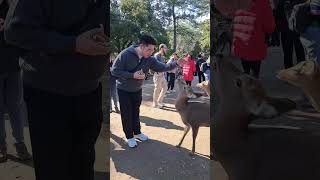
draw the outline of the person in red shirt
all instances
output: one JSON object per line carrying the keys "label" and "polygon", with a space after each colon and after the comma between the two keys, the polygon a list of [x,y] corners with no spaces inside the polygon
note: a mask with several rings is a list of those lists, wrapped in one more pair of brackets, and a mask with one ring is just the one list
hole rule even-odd
{"label": "person in red shirt", "polygon": [[194,77],[193,76],[194,72],[196,72],[196,65],[194,60],[190,54],[188,53],[185,58],[186,58],[187,64],[186,62],[183,66],[183,78],[190,87],[191,85],[191,83]]}
{"label": "person in red shirt", "polygon": [[234,14],[233,42],[232,51],[233,54],[241,59],[244,72],[248,74],[252,71],[254,76],[257,78],[259,78],[260,67],[262,59],[266,58],[267,52],[267,45],[265,41],[265,37],[267,33],[272,33],[275,28],[275,23],[270,4],[268,0],[252,0],[251,6],[246,10],[237,10]]}

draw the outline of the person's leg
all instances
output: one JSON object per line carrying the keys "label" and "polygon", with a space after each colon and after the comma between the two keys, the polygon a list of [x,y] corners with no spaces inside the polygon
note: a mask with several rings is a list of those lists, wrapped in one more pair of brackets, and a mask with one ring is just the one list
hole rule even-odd
{"label": "person's leg", "polygon": [[160,83],[161,88],[161,92],[158,99],[158,103],[162,104],[163,102],[163,100],[166,94],[168,86],[167,87],[167,82],[164,77],[160,80],[159,84]]}
{"label": "person's leg", "polygon": [[153,100],[153,105],[154,107],[157,106],[159,97],[161,90],[162,87],[161,86],[160,82],[161,76],[159,76],[156,72],[153,77],[154,85]]}
{"label": "person's leg", "polygon": [[171,86],[171,77],[172,79],[171,74],[173,73],[168,73],[168,82],[167,91],[170,90]]}
{"label": "person's leg", "polygon": [[121,117],[122,122],[123,130],[125,134],[127,139],[129,139],[133,138],[133,119],[132,114],[131,116],[133,110],[132,108],[133,106],[131,98],[131,93],[118,89],[119,101],[120,105]]}
{"label": "person's leg", "polygon": [[246,61],[248,60],[242,59],[241,58],[241,62],[243,69],[244,73],[249,74],[250,74],[250,62]]}
{"label": "person's leg", "polygon": [[133,123],[133,131],[134,135],[136,135],[141,134],[140,117],[140,108],[142,100],[142,90],[139,91],[135,93],[132,93],[131,99],[132,103],[132,108],[133,106],[131,117],[132,115]]}
{"label": "person's leg", "polygon": [[6,78],[6,74],[0,74],[0,162],[6,161],[7,159],[7,149],[6,138],[5,121],[4,117],[5,109],[5,92],[4,94],[5,89],[4,85]]}
{"label": "person's leg", "polygon": [[203,81],[206,81],[206,79],[203,72],[201,72],[201,75],[203,79]]}
{"label": "person's leg", "polygon": [[27,105],[29,128],[30,133],[33,156],[36,179],[42,180],[72,179],[72,131],[74,124],[71,123],[73,108],[68,97],[50,93],[31,88],[24,87],[24,93],[25,101]]}
{"label": "person's leg", "polygon": [[297,63],[304,61],[305,61],[305,53],[304,48],[302,44],[300,39],[300,35],[296,34],[295,35],[293,40],[294,42],[294,46],[296,54],[297,59]]}
{"label": "person's leg", "polygon": [[285,69],[292,67],[293,65],[292,55],[293,51],[293,32],[291,31],[287,31],[289,32],[282,32],[281,35],[281,39],[282,47],[284,55],[284,65]]}
{"label": "person's leg", "polygon": [[175,75],[176,74],[172,73],[170,75],[170,82],[171,86],[170,84],[170,90],[173,90],[174,88],[175,79]]}
{"label": "person's leg", "polygon": [[2,147],[6,146],[6,138],[5,123],[4,114],[6,109],[5,104],[5,87],[4,85],[6,81],[7,75],[8,74],[0,74],[0,147]]}
{"label": "person's leg", "polygon": [[259,79],[260,69],[261,64],[261,60],[257,60],[259,61],[255,61],[251,62],[251,68],[253,72],[253,76],[258,79]]}
{"label": "person's leg", "polygon": [[119,104],[119,100],[117,90],[116,80],[115,78],[111,78],[111,83],[110,81],[111,87],[110,85],[111,98],[113,102],[114,107],[116,111],[119,111],[118,106],[119,106],[118,102]]}
{"label": "person's leg", "polygon": [[102,103],[102,89],[100,84],[97,90],[90,93],[76,97],[75,96],[73,101],[74,111],[74,116],[72,124],[73,124],[73,139],[72,143],[73,147],[72,161],[73,165],[73,180],[94,180],[94,173],[95,151],[95,144],[100,132],[103,120]]}
{"label": "person's leg", "polygon": [[202,81],[201,77],[201,73],[199,72],[197,72],[198,78],[198,82],[201,83]]}
{"label": "person's leg", "polygon": [[15,139],[16,143],[15,145],[16,147],[17,154],[21,160],[27,160],[31,159],[31,156],[28,152],[26,147],[24,143],[24,126],[27,120],[27,115],[25,110],[25,106],[23,96],[22,78],[21,71],[17,71],[19,72],[8,73],[8,78],[6,82],[6,89],[5,93],[6,99],[6,103],[10,117],[10,119],[12,130],[12,134]]}

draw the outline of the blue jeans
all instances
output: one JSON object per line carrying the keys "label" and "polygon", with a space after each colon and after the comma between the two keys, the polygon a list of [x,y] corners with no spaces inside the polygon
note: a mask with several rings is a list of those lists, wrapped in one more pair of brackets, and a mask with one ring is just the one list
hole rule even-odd
{"label": "blue jeans", "polygon": [[23,99],[23,95],[22,78],[20,70],[19,72],[8,73],[0,74],[0,146],[6,146],[6,138],[5,123],[4,114],[7,110],[10,117],[10,121],[12,129],[12,134],[16,141],[16,143],[24,142],[24,137],[23,133],[27,115],[26,112],[26,107]]}
{"label": "blue jeans", "polygon": [[318,27],[311,27],[313,26],[306,28],[305,32],[301,34],[301,36],[300,38],[302,43],[306,50],[307,58],[307,59],[312,60],[316,60],[319,64],[320,62],[320,28]]}
{"label": "blue jeans", "polygon": [[118,106],[119,100],[117,90],[116,82],[116,78],[112,76],[110,78],[110,97],[111,95],[110,102],[110,109],[112,109],[112,102],[113,100],[114,107],[120,107]]}

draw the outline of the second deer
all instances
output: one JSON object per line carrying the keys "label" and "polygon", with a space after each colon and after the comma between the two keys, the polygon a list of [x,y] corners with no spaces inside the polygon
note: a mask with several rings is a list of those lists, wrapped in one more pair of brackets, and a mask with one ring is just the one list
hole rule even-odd
{"label": "second deer", "polygon": [[[177,80],[177,84],[179,89],[178,92],[178,96],[175,103],[175,107],[178,113],[180,114],[182,122],[185,124],[184,133],[177,147],[180,147],[187,133],[188,133],[191,127],[192,131],[192,136],[193,140],[191,156],[195,153],[195,143],[199,128],[202,127],[209,127],[210,125],[210,105],[209,103],[201,102],[189,102],[189,98],[194,98],[201,95],[193,92],[191,87],[186,84],[183,80],[178,78]],[[208,141],[209,143],[209,138]]]}

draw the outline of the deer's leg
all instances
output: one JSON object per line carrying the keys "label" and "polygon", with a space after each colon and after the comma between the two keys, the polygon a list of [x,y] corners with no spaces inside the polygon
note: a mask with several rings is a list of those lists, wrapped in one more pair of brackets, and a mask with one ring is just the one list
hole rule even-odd
{"label": "deer's leg", "polygon": [[193,142],[192,147],[192,151],[191,155],[193,155],[195,152],[195,143],[199,128],[199,126],[195,127],[192,127]]}
{"label": "deer's leg", "polygon": [[184,133],[179,143],[176,147],[180,147],[186,135],[189,131],[190,129],[190,125],[186,125],[184,129]]}

